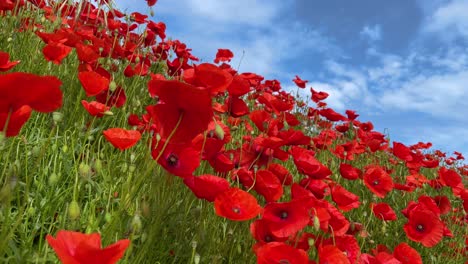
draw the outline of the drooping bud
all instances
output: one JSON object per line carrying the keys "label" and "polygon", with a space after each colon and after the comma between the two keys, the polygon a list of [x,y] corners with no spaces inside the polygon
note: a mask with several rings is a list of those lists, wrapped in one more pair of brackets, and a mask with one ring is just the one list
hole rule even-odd
{"label": "drooping bud", "polygon": [[222,140],[224,139],[225,132],[224,131],[221,126],[217,123],[216,122],[215,129],[215,133],[218,138]]}
{"label": "drooping bud", "polygon": [[70,202],[68,209],[68,215],[71,220],[75,220],[79,218],[80,216],[80,207],[77,201],[73,200],[74,201]]}

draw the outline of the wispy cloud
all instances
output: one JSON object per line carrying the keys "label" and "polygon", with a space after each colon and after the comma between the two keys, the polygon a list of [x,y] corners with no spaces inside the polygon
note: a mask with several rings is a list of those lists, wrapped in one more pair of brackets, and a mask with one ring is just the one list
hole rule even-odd
{"label": "wispy cloud", "polygon": [[433,32],[443,33],[441,36],[445,38],[452,38],[457,35],[460,35],[465,38],[468,38],[468,1],[464,0],[452,0],[446,4],[441,6],[437,8],[433,14],[428,17],[428,22],[424,28],[426,31]]}
{"label": "wispy cloud", "polygon": [[372,42],[374,42],[382,39],[382,30],[380,25],[377,24],[373,26],[367,26],[369,25],[364,26],[360,33],[361,36],[367,38]]}

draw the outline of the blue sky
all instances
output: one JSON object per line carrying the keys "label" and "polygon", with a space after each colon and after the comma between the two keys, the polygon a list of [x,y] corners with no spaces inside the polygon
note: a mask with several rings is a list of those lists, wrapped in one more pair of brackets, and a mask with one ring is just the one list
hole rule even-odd
{"label": "blue sky", "polygon": [[[391,139],[409,144],[431,141],[435,148],[451,153],[455,150],[468,154],[468,14],[468,0],[362,0],[358,1],[340,0],[316,1],[308,0],[160,0],[153,8],[155,14],[151,20],[165,22],[167,26],[167,36],[180,40],[193,50],[193,54],[205,61],[212,62],[218,48],[229,48],[236,54],[231,64],[241,72],[255,72],[269,79],[279,79],[285,89],[296,89],[292,80],[296,74],[309,82],[307,87],[328,92],[331,96],[325,101],[334,109],[343,113],[347,109],[357,110],[361,121],[373,121],[377,131],[389,133]],[[149,10],[144,0],[117,0],[117,7],[128,12],[138,11],[149,15]],[[311,96],[307,88],[303,96]]]}

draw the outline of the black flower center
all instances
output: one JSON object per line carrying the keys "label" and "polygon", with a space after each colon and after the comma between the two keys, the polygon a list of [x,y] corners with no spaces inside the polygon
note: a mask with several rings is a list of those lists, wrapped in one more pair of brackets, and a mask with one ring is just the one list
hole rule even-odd
{"label": "black flower center", "polygon": [[281,261],[280,259],[278,263],[281,264],[290,264],[289,260],[285,259],[281,259]]}
{"label": "black flower center", "polygon": [[177,156],[174,154],[170,154],[168,158],[167,157],[167,162],[169,166],[173,167],[177,166],[179,160]]}
{"label": "black flower center", "polygon": [[288,218],[288,212],[284,211],[283,210],[280,214],[280,218],[284,220]]}
{"label": "black flower center", "polygon": [[240,210],[241,211],[239,207],[235,206],[237,207],[233,207],[232,210],[234,213],[239,214],[240,214]]}
{"label": "black flower center", "polygon": [[377,180],[375,180],[371,183],[375,186],[379,184],[380,182],[380,181],[376,179]]}
{"label": "black flower center", "polygon": [[421,224],[419,224],[416,226],[416,230],[419,232],[423,232],[424,230],[424,226]]}

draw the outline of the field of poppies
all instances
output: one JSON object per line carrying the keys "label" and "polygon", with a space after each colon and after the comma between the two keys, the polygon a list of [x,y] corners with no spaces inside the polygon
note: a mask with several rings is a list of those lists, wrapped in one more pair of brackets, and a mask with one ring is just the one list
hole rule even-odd
{"label": "field of poppies", "polygon": [[[306,102],[296,97],[297,91],[284,91],[279,81],[252,72],[239,72],[229,64],[234,55],[229,49],[213,50],[213,63],[202,63],[182,41],[169,38],[165,33],[166,23],[152,21],[150,16],[138,13],[124,14],[109,0],[0,0],[0,238],[0,263],[7,263],[292,263],[358,263],[367,264],[468,263],[468,168],[461,153],[446,153],[432,149],[430,142],[409,145],[389,140],[389,136],[374,130],[371,122],[361,121],[356,111],[336,112],[324,102],[328,94],[310,87],[300,76],[291,77],[297,88],[311,90]],[[156,0],[147,0],[149,14],[157,7]]]}

